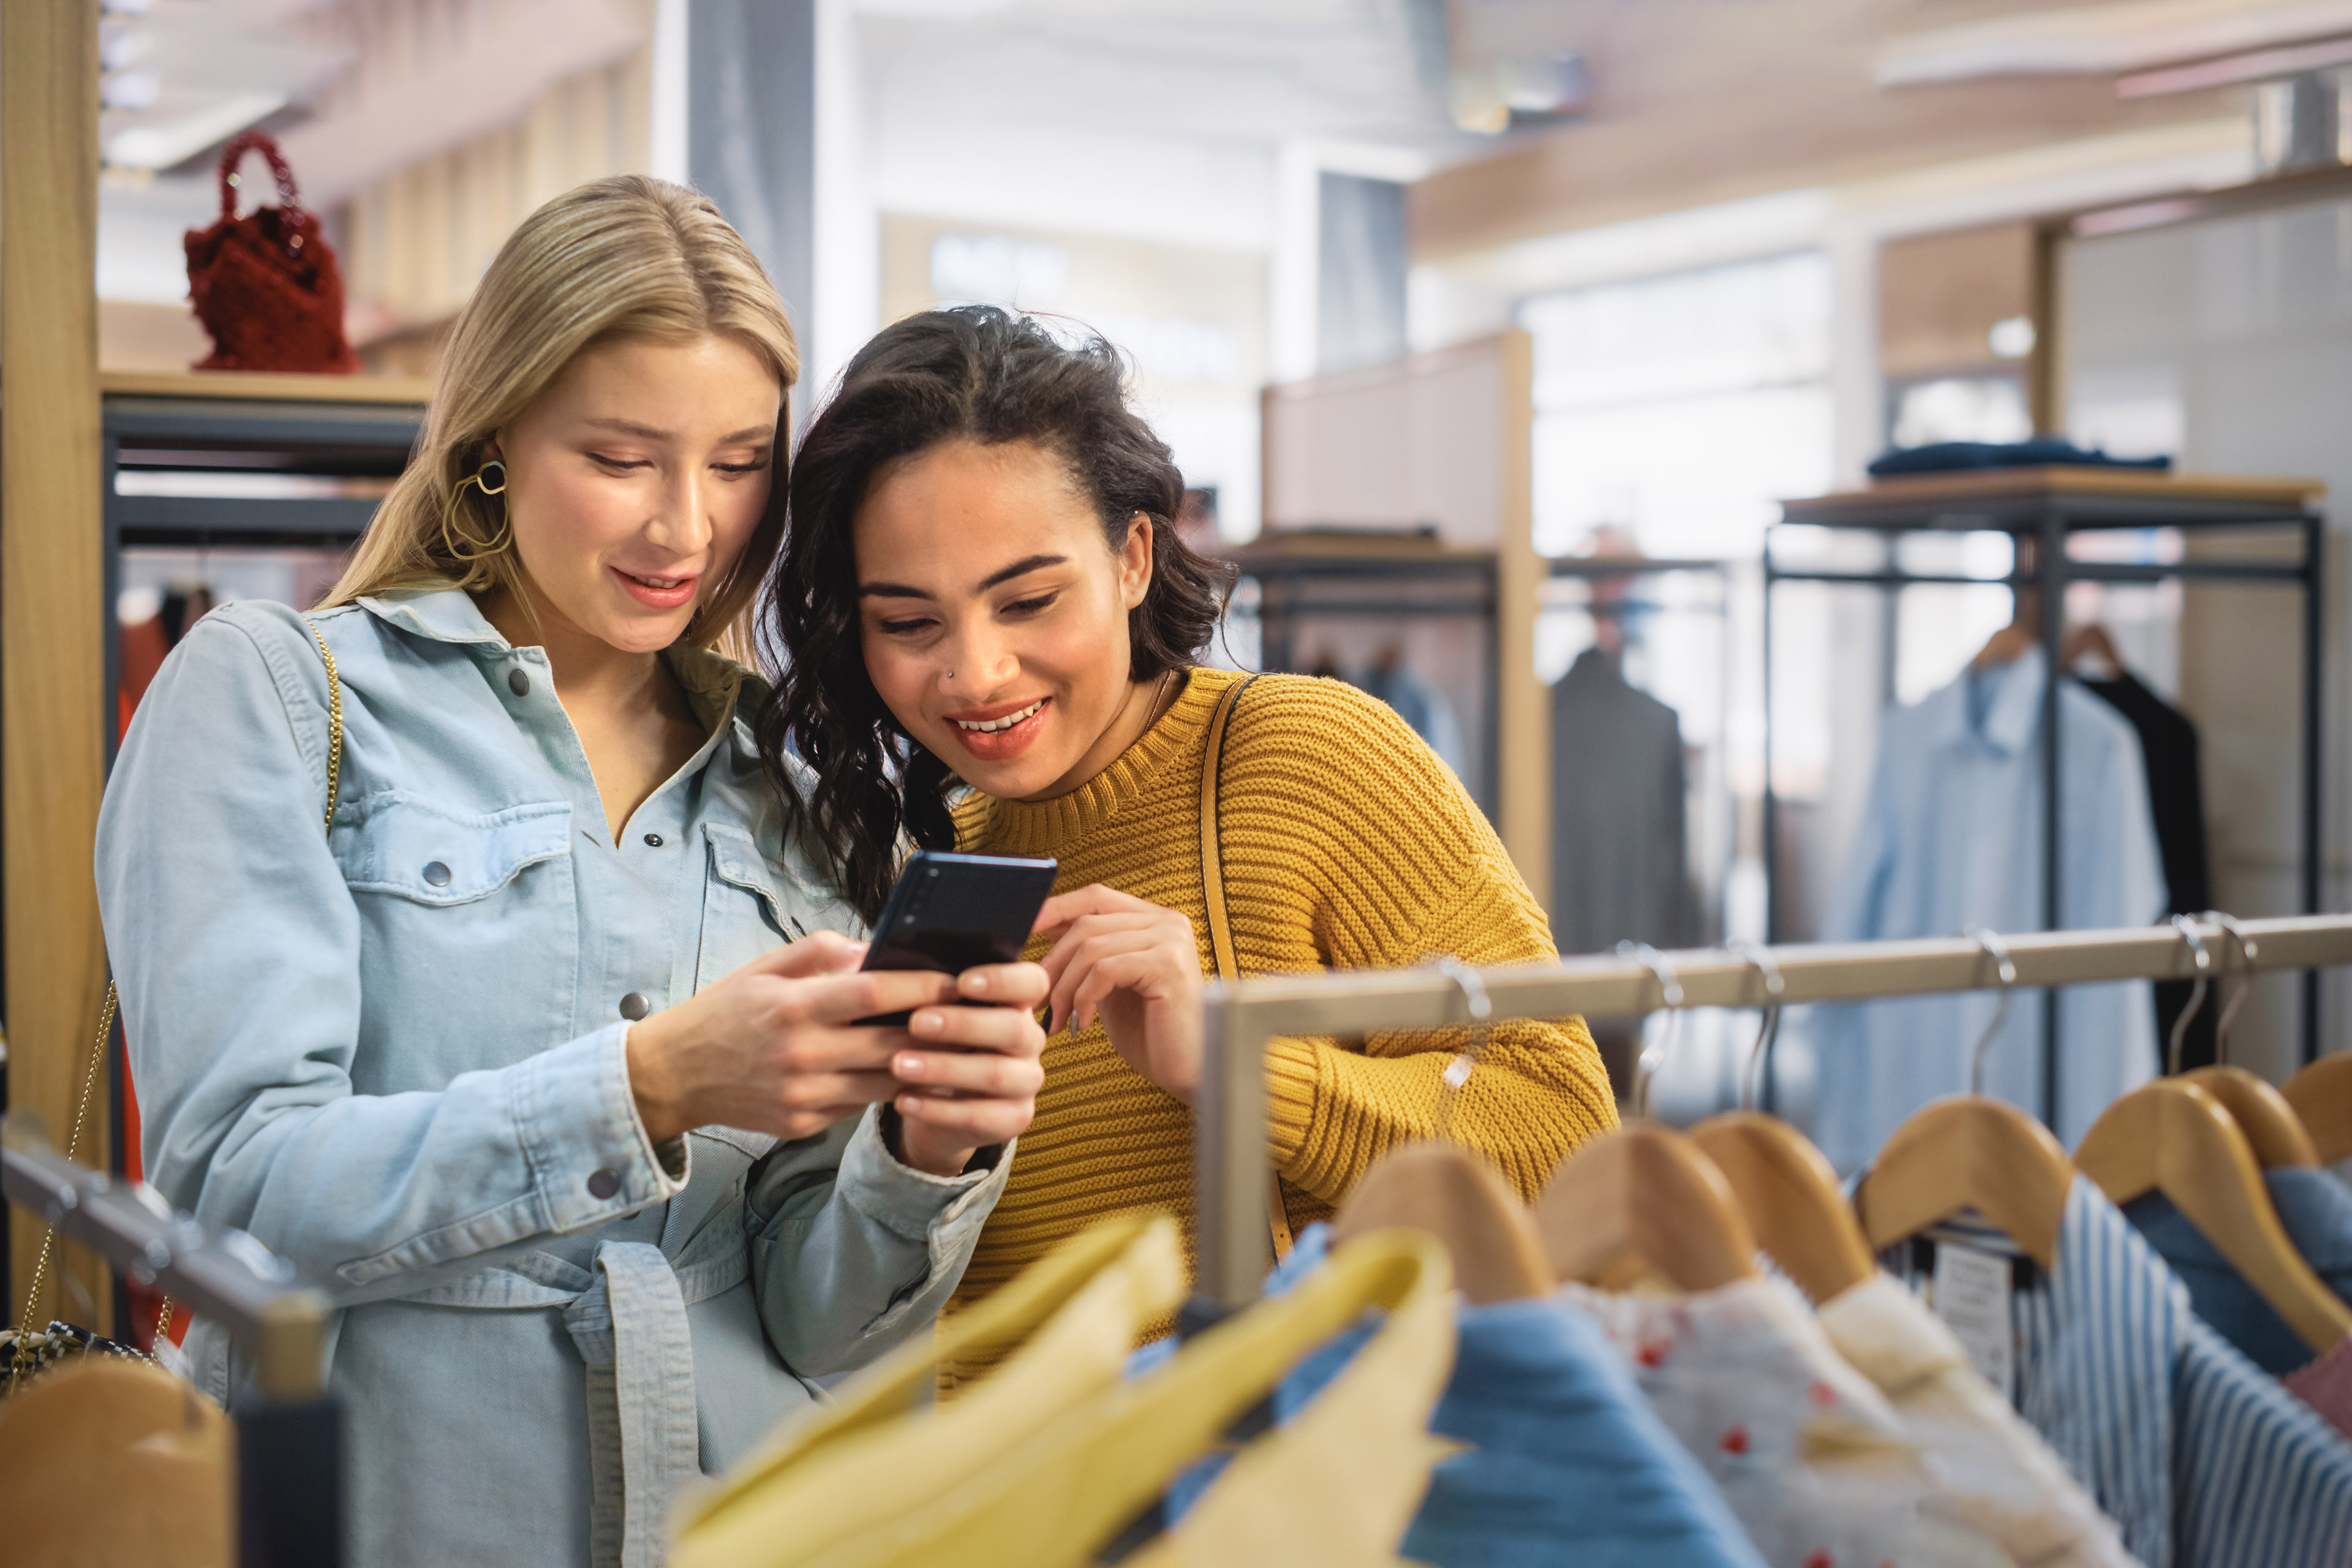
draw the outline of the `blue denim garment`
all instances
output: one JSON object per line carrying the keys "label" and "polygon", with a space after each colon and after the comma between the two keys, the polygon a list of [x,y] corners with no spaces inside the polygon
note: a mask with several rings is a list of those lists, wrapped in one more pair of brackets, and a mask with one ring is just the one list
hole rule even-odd
{"label": "blue denim garment", "polygon": [[[685,648],[666,655],[709,739],[615,837],[541,648],[510,647],[459,591],[375,598],[314,616],[340,666],[346,737],[335,825],[324,826],[329,689],[305,622],[278,605],[235,603],[201,619],[165,662],[127,733],[101,811],[96,871],[153,1182],[175,1205],[251,1233],[335,1294],[330,1376],[346,1400],[351,1559],[358,1566],[495,1562],[509,1568],[656,1561],[668,1496],[698,1468],[718,1471],[817,1395],[812,1384],[923,1333],[957,1282],[1008,1167],[940,1181],[891,1159],[871,1113],[798,1142],[715,1126],[656,1149],[638,1121],[625,1068],[624,996],[665,1008],[811,927],[856,924],[813,871],[739,710],[759,689],[740,666]],[[251,1366],[201,1319],[185,1343],[197,1379],[235,1407],[251,1396]]]}
{"label": "blue denim garment", "polygon": [[[2123,1206],[2123,1212],[2188,1287],[2195,1314],[2266,1373],[2282,1376],[2315,1359],[2313,1352],[2177,1208],[2161,1194],[2150,1193]],[[2352,1189],[2324,1170],[2284,1168],[2265,1171],[2265,1184],[2285,1231],[2297,1250],[2336,1295],[2352,1302]]]}
{"label": "blue denim garment", "polygon": [[[1710,1479],[1657,1420],[1620,1355],[1586,1316],[1548,1298],[1458,1310],[1458,1352],[1451,1383],[1431,1419],[1431,1431],[1471,1447],[1437,1466],[1421,1509],[1399,1548],[1402,1557],[1439,1568],[1535,1568],[1570,1561],[1594,1568],[1761,1568],[1759,1557]],[[1339,1336],[1297,1366],[1277,1388],[1274,1404],[1277,1422],[1292,1421],[1338,1375],[1371,1331],[1361,1326]],[[1280,1294],[1321,1264],[1329,1247],[1328,1226],[1307,1228],[1267,1285]],[[1170,1517],[1180,1518],[1213,1479],[1224,1461],[1214,1458],[1192,1468],[1170,1492]],[[1162,1363],[1174,1353],[1174,1341],[1160,1341],[1136,1352],[1131,1376]]]}

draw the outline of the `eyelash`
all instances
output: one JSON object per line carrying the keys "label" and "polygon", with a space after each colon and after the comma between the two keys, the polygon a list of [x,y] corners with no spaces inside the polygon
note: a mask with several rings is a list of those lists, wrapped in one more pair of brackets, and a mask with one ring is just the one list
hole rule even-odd
{"label": "eyelash", "polygon": [[[884,635],[895,637],[917,633],[937,623],[928,618],[899,620],[885,620],[878,623],[878,628]],[[1051,606],[1058,598],[1059,592],[1055,592],[1013,602],[1004,606],[1005,613],[1034,614]]]}
{"label": "eyelash", "polygon": [[[619,459],[591,452],[590,457],[593,461],[611,471],[625,472],[650,467],[649,463],[643,460]],[[713,464],[721,472],[736,476],[765,470],[770,465],[769,459],[763,458],[754,462],[744,464]]]}

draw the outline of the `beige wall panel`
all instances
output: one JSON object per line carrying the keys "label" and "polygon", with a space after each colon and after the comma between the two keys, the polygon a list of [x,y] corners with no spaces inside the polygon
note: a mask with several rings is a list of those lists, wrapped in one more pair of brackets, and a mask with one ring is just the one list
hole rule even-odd
{"label": "beige wall panel", "polygon": [[[97,7],[84,0],[9,0],[0,7],[0,837],[5,856],[5,951],[10,1106],[45,1116],[59,1146],[67,1141],[106,978],[91,862],[104,749],[102,538],[95,273],[98,101]],[[110,1331],[111,1295],[103,1268],[74,1247],[67,1262],[77,1284],[60,1290],[56,1267],[33,1317],[62,1316]],[[42,1229],[20,1212],[11,1228],[11,1321],[22,1321]],[[102,1080],[76,1154],[87,1163],[108,1162]]]}

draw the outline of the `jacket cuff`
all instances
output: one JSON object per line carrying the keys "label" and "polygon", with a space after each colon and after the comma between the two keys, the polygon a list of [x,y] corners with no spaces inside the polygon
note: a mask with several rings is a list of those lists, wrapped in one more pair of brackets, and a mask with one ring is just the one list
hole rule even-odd
{"label": "jacket cuff", "polygon": [[1315,1041],[1292,1037],[1276,1037],[1268,1042],[1264,1058],[1266,1079],[1267,1132],[1271,1160],[1278,1171],[1293,1165],[1304,1150],[1318,1097],[1319,1069]]}
{"label": "jacket cuff", "polygon": [[517,1137],[530,1163],[549,1230],[564,1234],[604,1224],[676,1195],[687,1184],[690,1163],[682,1140],[657,1149],[641,1122],[627,1074],[625,1049],[628,1023],[619,1022],[530,1058],[511,1069],[512,1111]]}
{"label": "jacket cuff", "polygon": [[919,1243],[932,1238],[936,1229],[983,1219],[1004,1187],[1014,1143],[996,1147],[992,1164],[946,1178],[908,1167],[891,1153],[880,1129],[884,1106],[868,1105],[843,1152],[836,1189],[846,1194],[858,1212],[901,1238]]}

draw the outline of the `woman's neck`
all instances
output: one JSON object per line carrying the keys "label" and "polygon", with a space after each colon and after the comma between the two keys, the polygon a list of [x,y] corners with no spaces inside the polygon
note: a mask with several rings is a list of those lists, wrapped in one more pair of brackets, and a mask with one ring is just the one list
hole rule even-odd
{"label": "woman's neck", "polygon": [[1034,802],[1060,797],[1084,786],[1134,745],[1168,710],[1182,685],[1181,672],[1172,670],[1142,681],[1130,681],[1114,719],[1070,770],[1044,790],[1023,799]]}

